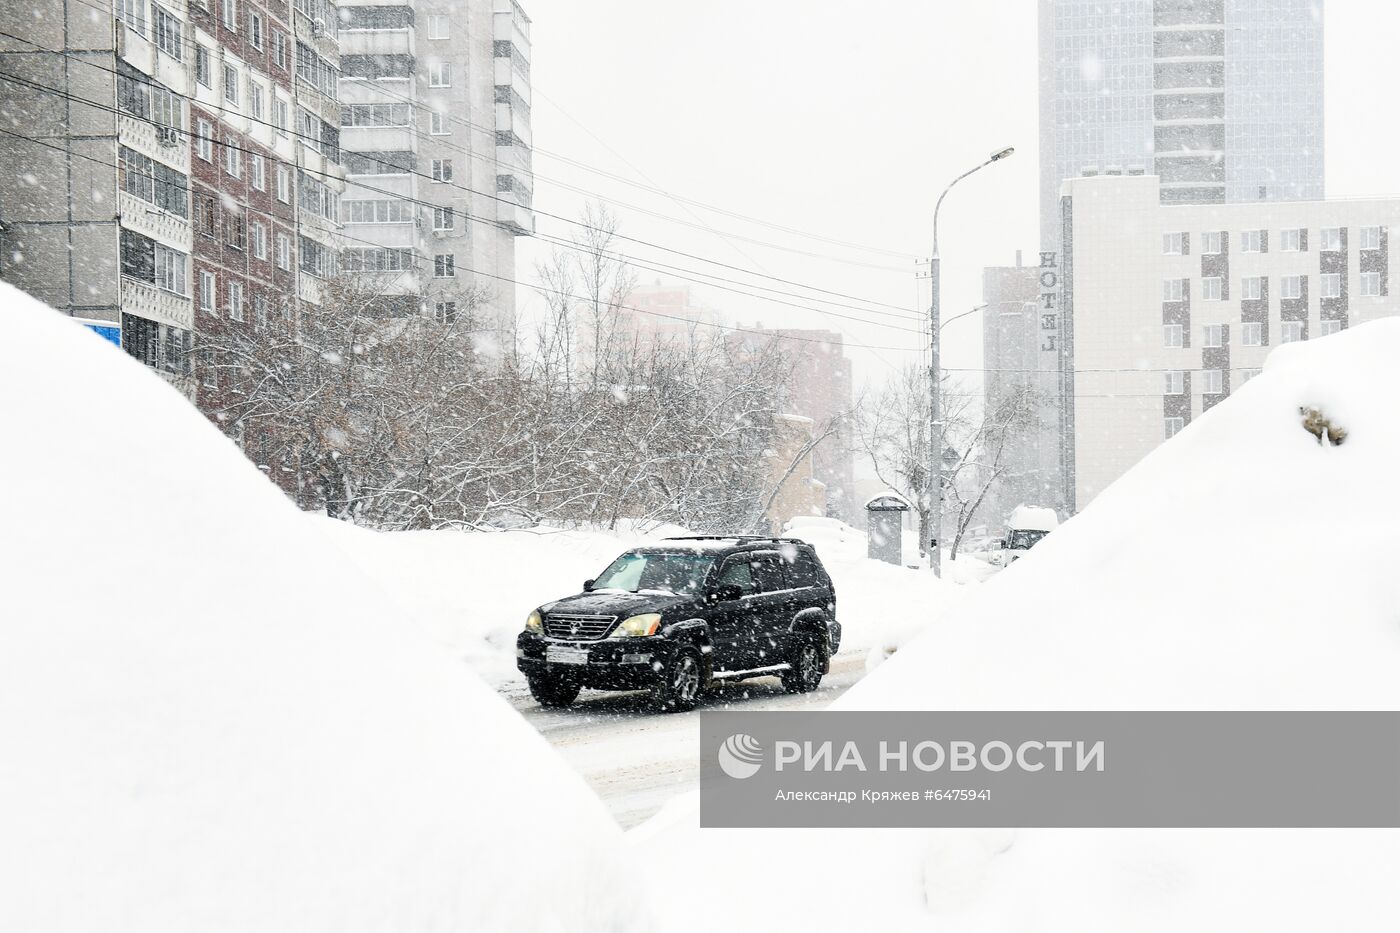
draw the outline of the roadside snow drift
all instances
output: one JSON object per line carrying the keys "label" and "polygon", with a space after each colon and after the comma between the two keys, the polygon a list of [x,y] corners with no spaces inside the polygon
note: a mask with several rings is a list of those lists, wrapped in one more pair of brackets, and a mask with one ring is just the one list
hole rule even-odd
{"label": "roadside snow drift", "polygon": [[[1011,568],[983,586],[836,703],[837,708],[873,710],[1400,709],[1400,499],[1395,494],[1400,468],[1400,320],[1389,319],[1274,351],[1264,372],[1152,454]],[[786,832],[694,830],[694,814],[677,807],[636,834],[641,850],[689,849],[712,889],[741,892],[728,911],[754,929],[781,922],[785,927],[1005,931],[1359,930],[1393,927],[1400,902],[1393,880],[1400,871],[1400,831],[1103,830]],[[676,911],[675,928],[700,929],[706,921]],[[1318,432],[1313,409],[1346,433]],[[753,893],[745,881],[761,874],[772,881]]]}
{"label": "roadside snow drift", "polygon": [[404,626],[341,556],[187,401],[121,352],[13,289],[0,284],[0,314],[16,349],[0,372],[7,445],[0,472],[6,503],[3,551],[5,614],[0,640],[0,929],[11,931],[289,931],[315,933],[649,928],[628,897],[617,832],[598,801],[529,728],[461,664]]}

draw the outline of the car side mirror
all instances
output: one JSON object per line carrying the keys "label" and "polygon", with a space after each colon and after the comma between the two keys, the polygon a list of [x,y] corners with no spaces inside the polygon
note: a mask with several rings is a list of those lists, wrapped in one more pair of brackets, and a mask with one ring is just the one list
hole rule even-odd
{"label": "car side mirror", "polygon": [[725,602],[737,600],[742,596],[742,588],[736,584],[721,584],[712,591],[711,596],[712,601],[717,602]]}
{"label": "car side mirror", "polygon": [[588,579],[584,581],[582,588],[584,592],[592,592],[594,588],[595,579]]}

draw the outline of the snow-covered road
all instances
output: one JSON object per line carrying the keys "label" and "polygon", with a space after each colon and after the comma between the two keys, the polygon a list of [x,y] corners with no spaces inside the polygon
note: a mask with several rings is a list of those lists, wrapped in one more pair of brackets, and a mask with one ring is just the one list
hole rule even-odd
{"label": "snow-covered road", "polygon": [[863,650],[838,654],[817,692],[797,695],[786,693],[776,677],[759,678],[746,682],[718,686],[706,695],[695,711],[666,715],[652,710],[644,693],[615,694],[586,691],[572,707],[560,711],[539,706],[519,681],[505,685],[504,692],[513,705],[584,777],[624,828],[636,825],[655,813],[671,797],[698,787],[699,714],[706,710],[726,709],[761,710],[792,710],[825,707],[865,675]]}

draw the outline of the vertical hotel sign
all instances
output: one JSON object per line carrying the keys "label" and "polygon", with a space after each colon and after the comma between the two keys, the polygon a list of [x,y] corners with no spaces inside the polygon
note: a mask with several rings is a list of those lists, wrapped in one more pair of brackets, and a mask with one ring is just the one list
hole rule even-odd
{"label": "vertical hotel sign", "polygon": [[1040,333],[1041,367],[1058,373],[1061,348],[1059,296],[1060,276],[1057,252],[1042,251],[1040,255],[1039,285],[1040,291]]}
{"label": "vertical hotel sign", "polygon": [[1054,503],[1062,512],[1073,514],[1074,509],[1072,486],[1069,477],[1072,472],[1072,444],[1068,439],[1071,435],[1072,403],[1066,363],[1070,353],[1069,336],[1065,328],[1063,276],[1059,252],[1041,251],[1038,280],[1039,296],[1037,378],[1035,386],[1045,400],[1043,414],[1046,433],[1043,442],[1053,453],[1046,467],[1056,474],[1047,478],[1046,488],[1061,490]]}

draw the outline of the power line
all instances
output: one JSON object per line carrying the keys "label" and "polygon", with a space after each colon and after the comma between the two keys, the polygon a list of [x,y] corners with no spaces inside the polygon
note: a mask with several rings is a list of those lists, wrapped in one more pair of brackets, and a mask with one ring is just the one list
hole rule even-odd
{"label": "power line", "polygon": [[[730,235],[751,243],[782,251],[789,252],[809,257],[888,271],[902,272],[906,270],[891,266],[876,264],[810,251],[735,234]],[[536,175],[532,172],[532,176],[556,185],[590,195],[618,207],[653,216],[665,220],[701,230],[704,225],[698,225],[667,215],[654,212],[642,207],[611,199],[599,193],[542,176]],[[440,138],[422,134],[420,130],[410,130],[418,138],[428,140],[435,144],[461,153],[470,158],[494,164],[494,157],[487,156],[446,141]],[[401,101],[415,107],[421,106],[421,102],[382,86],[366,81],[364,86],[392,99]],[[481,132],[490,134],[494,137],[495,132],[494,128],[485,127],[452,114],[445,114],[452,122],[475,129]],[[49,53],[73,57],[67,52],[43,47],[29,39],[4,33],[0,33],[8,38],[27,43],[36,48]],[[569,218],[536,209],[537,214],[567,223],[578,223]],[[180,41],[182,46],[189,49],[197,49],[202,47],[191,37],[182,37]],[[145,83],[160,87],[164,90],[183,98],[198,103],[196,99],[171,90],[155,82],[146,79]],[[93,9],[111,15],[111,11],[82,0],[75,0]],[[505,200],[493,195],[471,189],[463,189],[478,195],[500,201]],[[673,252],[678,252],[656,244],[641,240],[635,240],[634,242]],[[698,256],[680,253],[696,260],[720,265],[724,264]],[[267,121],[259,120],[240,113],[245,119],[271,126]],[[74,60],[81,61],[94,67],[101,68],[97,64],[75,56]],[[786,283],[821,291],[811,286],[800,285],[802,283],[788,282]],[[546,150],[537,149],[532,146],[532,151],[548,154]],[[870,301],[854,296],[843,296],[860,301]],[[749,270],[741,270],[751,274],[760,275]],[[778,225],[771,225],[783,230],[792,228],[782,228]],[[380,160],[372,160],[387,164]],[[906,254],[897,254],[893,255],[902,256]],[[303,134],[292,134],[299,136]]]}
{"label": "power line", "polygon": [[[756,294],[718,284],[678,275],[690,281],[764,301],[810,311],[829,316],[842,318],[870,325],[915,333],[915,329],[840,313]],[[159,121],[129,113],[85,98],[48,88],[4,72],[0,72],[0,80],[7,80],[35,90],[108,112],[123,115],[155,125],[165,127]],[[275,155],[267,156],[248,147],[210,140],[210,144],[264,158],[275,163],[289,166],[309,175],[317,175],[326,179],[336,180],[338,176],[302,166]],[[693,272],[697,275],[706,276],[719,282],[729,282],[751,288],[757,288],[807,300],[837,304],[823,299],[817,299],[752,284],[739,282],[710,274],[673,266],[665,266],[664,269]],[[415,198],[399,193],[356,182],[357,186],[366,190],[433,210],[442,209],[441,205]],[[468,211],[453,209],[454,214],[460,214],[468,219],[497,226],[503,226],[497,221],[472,214]],[[585,251],[586,247],[556,238],[541,236],[545,240],[574,250]],[[609,254],[653,271],[664,271],[661,267],[651,266],[640,260],[618,254]],[[192,139],[205,139],[192,130],[170,127],[165,128]],[[872,309],[860,308],[855,306],[841,305],[868,314],[874,314],[891,317],[903,317]],[[378,248],[391,248],[378,243],[369,243]],[[409,173],[426,178],[431,178],[420,173]],[[302,134],[292,134],[302,138],[309,138]],[[612,234],[620,238],[628,239],[619,234]]]}
{"label": "power line", "polygon": [[[696,320],[649,309],[619,304],[612,306],[619,310],[677,321],[690,326],[699,326],[728,332],[749,334],[765,338],[831,346],[835,341],[740,326]],[[526,282],[464,265],[459,267],[471,274],[533,289],[576,301],[590,301],[589,297]],[[0,134],[17,138],[102,165],[117,168],[115,163],[0,128]],[[919,352],[919,347],[881,346],[840,341],[839,345],[843,348],[905,352]],[[383,249],[381,244],[355,237],[342,235],[342,239]],[[427,260],[412,255],[414,265]]]}

